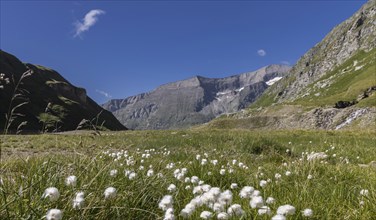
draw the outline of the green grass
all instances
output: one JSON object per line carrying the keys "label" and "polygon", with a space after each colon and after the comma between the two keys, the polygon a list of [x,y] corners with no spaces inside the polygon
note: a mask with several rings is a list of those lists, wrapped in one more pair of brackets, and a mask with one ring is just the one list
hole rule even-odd
{"label": "green grass", "polygon": [[[376,173],[374,168],[363,168],[357,164],[367,164],[376,158],[376,132],[289,131],[214,130],[196,130],[106,132],[97,137],[87,132],[72,134],[9,136],[1,136],[2,159],[1,164],[1,177],[4,184],[0,186],[0,219],[41,219],[50,208],[57,208],[63,211],[64,219],[163,219],[164,212],[158,208],[158,203],[165,194],[173,195],[175,216],[180,219],[179,213],[193,197],[192,190],[185,190],[186,185],[195,186],[178,180],[172,175],[175,169],[188,168],[186,176],[190,177],[195,175],[213,187],[220,187],[222,191],[230,188],[231,183],[238,183],[239,189],[233,189],[233,203],[239,203],[246,213],[245,219],[270,219],[271,216],[258,216],[257,209],[249,208],[249,199],[242,199],[238,196],[241,187],[249,185],[259,190],[264,199],[270,196],[276,198],[276,203],[270,206],[274,215],[279,205],[290,204],[296,207],[296,214],[287,219],[305,219],[300,212],[306,208],[311,208],[314,212],[312,219],[372,219],[376,213]],[[55,203],[41,198],[45,189],[52,186],[57,187],[61,195]],[[321,162],[308,162],[302,153],[326,151],[329,157]],[[72,201],[77,191],[85,191],[85,206],[79,210],[72,209]],[[118,191],[115,199],[108,201],[104,199],[103,192],[109,186],[115,187]],[[123,157],[117,161],[103,152],[118,152],[122,150],[128,151],[128,157]],[[77,175],[77,187],[68,187],[63,183],[68,175]],[[136,179],[130,180],[123,174],[126,169],[137,171]],[[156,173],[163,173],[163,177],[159,179],[156,175],[149,177],[145,175],[150,165]],[[195,159],[198,153],[203,157],[207,154],[209,163],[205,166]],[[198,208],[189,219],[198,219],[202,210],[211,210],[204,206]],[[264,189],[258,185],[261,179],[272,179]],[[167,187],[172,183],[177,186],[177,191],[169,194]],[[359,195],[360,189],[369,189],[369,194],[366,198]],[[234,159],[245,164],[248,169],[231,164]],[[119,172],[116,177],[110,177],[109,171],[116,168]],[[281,180],[275,181],[275,173],[283,174]],[[166,165],[173,162],[176,166],[172,169],[167,169]],[[222,166],[227,171],[225,175],[218,174]],[[132,155],[135,164],[126,165]],[[142,158],[142,154],[151,153],[151,158]],[[292,176],[284,176],[286,171],[292,171]],[[218,164],[214,165],[209,162],[218,159]],[[314,179],[308,180],[307,175],[312,175]],[[139,166],[144,166],[145,170],[139,170]],[[364,200],[364,205],[360,206],[360,200]],[[234,172],[228,173],[231,168]]]}
{"label": "green grass", "polygon": [[[350,101],[354,100],[368,88],[376,85],[376,48],[368,52],[360,51],[341,65],[326,74],[318,80],[310,84],[304,91],[309,91],[309,95],[300,98],[288,103],[290,105],[296,105],[308,107],[333,107],[337,101]],[[256,109],[260,107],[269,107],[273,105],[282,105],[286,103],[276,103],[275,97],[280,90],[276,89],[278,85],[281,88],[285,88],[296,79],[294,76],[290,76],[283,79],[279,82],[268,89],[262,96],[249,106],[249,109]],[[375,92],[370,97],[360,101],[357,105],[360,107],[375,107],[376,103]],[[322,82],[330,78],[332,79],[330,86],[323,88],[316,88],[314,85],[319,82]],[[360,69],[355,71],[354,61],[358,62],[357,66],[364,66]],[[345,73],[340,73],[344,70],[349,70]],[[314,95],[320,93],[319,97]]]}
{"label": "green grass", "polygon": [[35,65],[38,69],[46,71],[52,71],[52,69],[41,65]]}
{"label": "green grass", "polygon": [[45,82],[46,85],[57,85],[61,84],[64,85],[68,85],[68,83],[66,82],[58,81],[54,79],[52,79]]}

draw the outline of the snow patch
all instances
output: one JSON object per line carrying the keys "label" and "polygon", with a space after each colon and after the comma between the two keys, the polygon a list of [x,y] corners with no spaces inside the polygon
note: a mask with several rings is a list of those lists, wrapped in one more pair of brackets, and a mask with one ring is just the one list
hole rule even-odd
{"label": "snow patch", "polygon": [[223,91],[225,92],[220,92],[216,93],[216,96],[221,96],[231,93],[231,91]]}
{"label": "snow patch", "polygon": [[230,90],[219,92],[216,93],[216,96],[222,96],[227,95],[227,99],[229,96],[232,97],[231,93],[235,92],[233,91],[237,92],[241,92],[243,89],[244,91],[244,87],[241,87],[241,88],[234,90]]}
{"label": "snow patch", "polygon": [[356,65],[357,67],[358,62],[356,59],[353,63],[354,68]]}
{"label": "snow patch", "polygon": [[245,87],[241,87],[241,88],[235,90],[236,92],[240,92],[245,89],[243,88]]}
{"label": "snow patch", "polygon": [[345,126],[349,124],[353,121],[361,116],[367,112],[367,110],[365,109],[360,109],[352,113],[348,116],[344,122],[337,126],[336,126],[335,130],[338,130]]}
{"label": "snow patch", "polygon": [[272,85],[283,78],[284,77],[276,77],[266,82],[267,85],[271,86]]}

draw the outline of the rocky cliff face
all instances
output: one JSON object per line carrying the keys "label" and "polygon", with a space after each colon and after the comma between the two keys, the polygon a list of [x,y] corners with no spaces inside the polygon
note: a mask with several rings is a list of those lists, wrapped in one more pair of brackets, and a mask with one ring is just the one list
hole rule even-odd
{"label": "rocky cliff face", "polygon": [[280,65],[270,65],[256,71],[219,79],[206,78],[201,76],[196,76],[189,79],[163,85],[153,91],[130,97],[123,99],[115,99],[108,102],[103,105],[104,108],[110,111],[127,127],[133,129],[159,129],[180,128],[207,122],[212,119],[222,114],[235,112],[246,107],[261,95],[266,88],[270,85],[287,74],[291,67]]}
{"label": "rocky cliff face", "polygon": [[306,87],[337,67],[342,64],[347,60],[360,51],[368,52],[376,47],[376,0],[370,0],[364,5],[351,17],[336,27],[321,41],[300,58],[296,65],[291,69],[291,74],[274,88],[274,93],[276,102],[292,101],[302,96]]}
{"label": "rocky cliff face", "polygon": [[[23,63],[14,56],[10,54],[0,50],[0,73],[4,74],[2,79],[8,79],[7,82],[3,81],[0,82],[0,130],[4,129],[5,123],[5,115],[8,114],[11,98],[14,94],[15,86],[20,80],[22,74],[28,70],[32,70],[32,74],[24,78],[21,82],[16,93],[21,95],[12,102],[11,109],[23,102],[28,103],[21,106],[14,111],[15,118],[9,129],[16,132],[18,126],[23,122],[28,122],[18,129],[34,132],[37,131],[58,131],[75,130],[83,119],[90,120],[94,119],[92,125],[103,126],[103,128],[113,130],[125,130],[126,128],[109,112],[103,109],[90,98],[86,93],[86,89],[75,87],[55,71],[41,66]],[[90,128],[90,123],[81,124],[80,128]]]}
{"label": "rocky cliff face", "polygon": [[300,58],[296,65],[294,65],[289,74],[264,92],[262,96],[245,111],[234,114],[213,121],[207,126],[218,128],[235,128],[298,129],[329,129],[333,130],[344,129],[375,129],[376,125],[376,48],[376,0],[371,0],[364,5],[351,17],[336,27],[321,41]]}

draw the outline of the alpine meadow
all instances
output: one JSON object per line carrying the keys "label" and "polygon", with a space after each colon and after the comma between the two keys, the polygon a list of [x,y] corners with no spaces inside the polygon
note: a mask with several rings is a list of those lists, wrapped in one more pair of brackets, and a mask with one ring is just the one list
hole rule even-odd
{"label": "alpine meadow", "polygon": [[[327,1],[307,2],[314,12],[322,10],[323,17],[342,21],[333,26],[316,21],[297,10],[307,7],[300,1],[118,1],[36,2],[1,1],[0,101],[0,219],[44,219],[48,220],[75,219],[98,219],[193,220],[197,219],[242,220],[254,219],[267,220],[328,220],[345,219],[376,220],[376,0],[363,1]],[[330,29],[320,40],[296,56],[296,61],[275,61],[272,48],[258,46],[273,41],[283,42],[277,35],[267,35],[273,28],[279,31],[277,21],[312,22],[312,27],[300,27],[303,33],[310,28],[316,31]],[[255,35],[255,31],[245,32],[244,27],[253,25],[261,28],[248,44],[255,44],[254,54],[255,66],[232,75],[208,74],[213,70],[242,65],[239,57],[248,55],[240,34]],[[28,21],[13,15],[25,11],[37,11]],[[325,15],[325,7],[338,7],[338,15]],[[43,59],[50,65],[56,62],[58,71],[36,63]],[[293,57],[294,50],[280,49],[284,57]],[[259,18],[265,8],[270,8],[271,18]],[[310,41],[310,35],[295,41],[298,47],[304,47],[302,41]],[[67,71],[67,61],[75,71],[71,75],[61,74]],[[170,70],[190,73],[186,76],[169,74]],[[23,35],[31,23],[45,25],[33,27],[28,34]],[[301,17],[274,14],[283,10]],[[218,53],[220,47],[234,58]],[[85,84],[86,89],[73,85],[68,79],[75,83]],[[124,72],[126,80],[120,79],[116,72]],[[213,59],[208,61],[203,58],[209,51]],[[42,39],[55,37],[58,32],[61,36],[51,41]],[[136,71],[139,67],[141,72],[156,71],[147,75]],[[156,60],[146,62],[150,54]],[[154,86],[142,87],[143,83]]]}

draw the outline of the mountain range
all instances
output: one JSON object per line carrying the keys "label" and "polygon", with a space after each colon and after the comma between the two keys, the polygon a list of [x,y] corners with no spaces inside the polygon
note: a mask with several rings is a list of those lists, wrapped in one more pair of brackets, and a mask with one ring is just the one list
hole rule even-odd
{"label": "mountain range", "polygon": [[161,86],[150,92],[141,94],[123,99],[114,99],[102,105],[106,109],[112,112],[118,120],[130,129],[161,129],[182,128],[207,122],[222,114],[233,113],[245,108],[251,103],[255,101],[268,87],[282,78],[289,72],[290,67],[285,65],[271,65],[252,72],[245,73],[224,78],[206,78],[201,76],[197,76],[184,80],[166,84]]}

